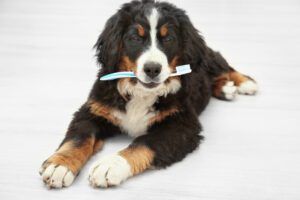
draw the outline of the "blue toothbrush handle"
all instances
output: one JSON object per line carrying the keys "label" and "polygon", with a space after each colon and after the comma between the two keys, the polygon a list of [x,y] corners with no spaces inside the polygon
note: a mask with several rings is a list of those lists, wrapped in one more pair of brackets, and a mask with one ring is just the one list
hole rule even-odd
{"label": "blue toothbrush handle", "polygon": [[115,72],[117,73],[113,73],[105,75],[100,78],[101,81],[105,81],[118,79],[121,78],[128,78],[126,77],[132,78],[136,77],[133,72]]}

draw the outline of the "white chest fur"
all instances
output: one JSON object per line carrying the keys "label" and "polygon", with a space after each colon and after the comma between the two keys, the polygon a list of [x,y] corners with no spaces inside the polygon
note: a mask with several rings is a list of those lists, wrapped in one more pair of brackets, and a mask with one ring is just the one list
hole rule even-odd
{"label": "white chest fur", "polygon": [[115,116],[120,120],[120,124],[121,128],[131,136],[133,137],[137,137],[146,133],[149,122],[150,119],[155,116],[155,112],[152,107],[155,102],[157,98],[158,97],[153,95],[151,96],[136,96],[134,97],[127,103],[126,108],[126,112],[115,112]]}
{"label": "white chest fur", "polygon": [[170,93],[176,93],[181,86],[180,81],[176,79],[172,79],[169,83],[160,85],[154,89],[148,90],[139,83],[133,86],[129,82],[125,82],[121,88],[119,84],[118,90],[122,94],[129,94],[131,97],[130,101],[126,105],[126,112],[118,111],[114,111],[113,115],[119,120],[121,129],[126,132],[133,137],[137,137],[141,135],[146,134],[150,119],[156,115],[157,111],[154,110],[153,106],[154,104],[160,96],[166,96]]}

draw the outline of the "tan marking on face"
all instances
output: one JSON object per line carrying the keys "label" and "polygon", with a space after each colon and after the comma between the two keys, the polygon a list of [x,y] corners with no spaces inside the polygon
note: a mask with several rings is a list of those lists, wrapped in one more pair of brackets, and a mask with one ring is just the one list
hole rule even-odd
{"label": "tan marking on face", "polygon": [[178,56],[175,56],[171,61],[169,64],[170,69],[171,67],[172,72],[176,72],[176,68],[178,64],[179,58]]}
{"label": "tan marking on face", "polygon": [[[169,64],[169,68],[170,68],[172,73],[175,73],[176,71],[176,67],[178,66],[179,58],[178,56],[175,56],[171,61]],[[165,84],[169,84],[171,80],[176,79],[179,81],[180,81],[180,77],[178,76],[171,76],[173,77],[169,77],[166,81]]]}
{"label": "tan marking on face", "polygon": [[145,35],[145,31],[142,25],[138,24],[137,26],[138,34],[139,36],[144,37]]}
{"label": "tan marking on face", "polygon": [[106,119],[110,122],[115,125],[119,125],[119,120],[112,114],[114,111],[114,109],[102,104],[103,103],[92,100],[89,100],[87,103],[87,104],[90,109],[90,113],[94,114],[94,115],[102,117]]}
{"label": "tan marking on face", "polygon": [[44,165],[47,165],[52,164],[65,166],[72,171],[72,173],[76,175],[80,170],[93,153],[94,151],[95,137],[90,137],[92,138],[87,139],[84,143],[78,146],[79,145],[74,144],[74,141],[69,141],[65,143],[47,160]]}
{"label": "tan marking on face", "polygon": [[126,159],[129,164],[130,165],[132,174],[135,175],[140,173],[150,168],[155,155],[154,151],[145,146],[137,146],[133,147],[129,147],[119,152],[119,155]]}
{"label": "tan marking on face", "polygon": [[155,123],[163,121],[166,117],[173,115],[179,112],[180,111],[176,108],[170,108],[170,109],[162,111],[160,111],[153,117],[149,120],[149,125],[151,125]]}
{"label": "tan marking on face", "polygon": [[119,66],[119,71],[131,71],[136,72],[136,69],[137,67],[135,62],[131,61],[129,57],[127,56],[122,56]]}
{"label": "tan marking on face", "polygon": [[160,32],[161,37],[163,37],[167,36],[168,32],[168,28],[167,24],[164,24],[162,27],[161,25]]}

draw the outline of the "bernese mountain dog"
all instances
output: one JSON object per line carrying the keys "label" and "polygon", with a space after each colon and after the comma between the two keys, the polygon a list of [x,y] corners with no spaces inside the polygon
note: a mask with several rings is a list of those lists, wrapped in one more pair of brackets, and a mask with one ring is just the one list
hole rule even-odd
{"label": "bernese mountain dog", "polygon": [[[200,134],[202,129],[198,117],[204,109],[212,96],[222,100],[232,101],[237,94],[254,95],[257,90],[257,84],[253,79],[234,70],[219,53],[208,47],[202,37],[193,25],[184,10],[180,9],[169,3],[150,0],[135,1],[123,5],[107,22],[95,45],[97,60],[101,66],[98,75],[87,100],[75,114],[70,124],[64,139],[57,150],[42,165],[40,173],[45,184],[51,188],[60,188],[70,186],[81,169],[91,156],[101,149],[106,139],[121,134],[127,134],[133,138],[133,142],[126,148],[114,154],[102,158],[91,167],[89,174],[89,182],[94,187],[103,187],[116,186],[130,177],[141,173],[150,168],[164,168],[182,160],[189,153],[195,150],[203,138]],[[100,76],[119,71],[133,71],[137,78],[125,78],[108,81],[99,81]],[[175,70],[176,65],[190,64],[192,72],[186,75],[169,77]]]}

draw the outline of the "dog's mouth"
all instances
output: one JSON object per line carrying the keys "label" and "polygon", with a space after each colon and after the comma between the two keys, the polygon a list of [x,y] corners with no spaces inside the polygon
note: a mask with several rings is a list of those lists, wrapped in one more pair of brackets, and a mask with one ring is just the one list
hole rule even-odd
{"label": "dog's mouth", "polygon": [[151,82],[149,83],[145,83],[139,80],[138,80],[143,86],[149,89],[151,89],[157,87],[159,85],[161,84],[159,83]]}

